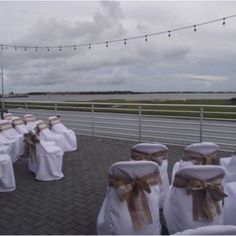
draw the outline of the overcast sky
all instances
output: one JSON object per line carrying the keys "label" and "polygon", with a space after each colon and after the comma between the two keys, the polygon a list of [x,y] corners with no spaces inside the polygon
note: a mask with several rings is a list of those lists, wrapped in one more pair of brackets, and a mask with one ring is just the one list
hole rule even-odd
{"label": "overcast sky", "polygon": [[[167,34],[151,37],[145,42],[144,38],[130,41],[125,45],[121,42],[110,44],[108,48],[104,45],[92,46],[91,51],[86,46],[75,51],[71,48],[60,51],[56,49],[47,50],[42,49],[37,52],[33,50],[14,50],[9,48],[3,51],[4,79],[6,92],[54,91],[98,91],[117,90],[152,91],[236,91],[236,17],[226,21],[225,27],[219,22],[199,27],[195,33],[192,29],[172,33],[170,39]],[[6,2],[0,1],[0,8],[0,43],[7,44],[33,46],[53,46],[89,43],[118,39],[167,30],[188,25],[192,25],[207,21],[225,17],[236,14],[236,2],[195,2],[129,1],[91,1],[87,2],[83,1],[71,2],[67,1],[39,2],[12,2]]]}

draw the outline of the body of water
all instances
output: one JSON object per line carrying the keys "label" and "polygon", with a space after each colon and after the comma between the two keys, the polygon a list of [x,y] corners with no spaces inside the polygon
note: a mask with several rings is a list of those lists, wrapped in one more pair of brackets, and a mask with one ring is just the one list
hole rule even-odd
{"label": "body of water", "polygon": [[35,95],[27,97],[7,98],[4,100],[9,101],[61,101],[59,102],[68,101],[82,101],[103,100],[114,99],[137,100],[178,100],[201,99],[227,99],[236,98],[236,92],[234,93],[164,93],[142,94],[110,94],[82,95],[55,95],[51,94],[45,95]]}

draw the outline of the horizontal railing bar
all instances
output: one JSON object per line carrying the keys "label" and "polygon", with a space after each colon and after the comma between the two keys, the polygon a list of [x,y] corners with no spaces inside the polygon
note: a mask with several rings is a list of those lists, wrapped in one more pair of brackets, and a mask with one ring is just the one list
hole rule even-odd
{"label": "horizontal railing bar", "polygon": [[[172,121],[170,120],[171,121],[159,120],[146,120],[142,119],[142,122],[152,122],[165,123],[169,123],[173,124],[173,119]],[[192,122],[180,122],[177,120],[176,119],[174,123],[176,124],[180,124],[193,125],[199,125],[199,121],[198,123]]]}
{"label": "horizontal railing bar", "polygon": [[164,134],[175,135],[188,136],[195,137],[199,137],[199,133],[198,135],[190,134],[181,133],[175,132],[176,133],[170,132],[165,132],[157,131],[149,130],[151,131],[147,130],[149,131],[143,131],[143,133],[151,133]]}
{"label": "horizontal railing bar", "polygon": [[154,125],[156,126],[150,125],[142,125],[142,127],[146,128],[144,127],[151,128],[162,128],[180,130],[184,130],[195,131],[199,131],[199,129],[189,128],[176,127],[170,126],[160,126]]}

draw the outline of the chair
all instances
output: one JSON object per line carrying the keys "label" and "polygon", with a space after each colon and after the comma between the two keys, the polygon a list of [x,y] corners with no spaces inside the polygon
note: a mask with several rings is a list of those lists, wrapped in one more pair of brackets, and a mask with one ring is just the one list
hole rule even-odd
{"label": "chair", "polygon": [[0,153],[3,154],[9,154],[13,163],[18,160],[19,156],[20,148],[20,142],[19,144],[18,140],[12,140],[5,138],[1,132],[0,133]]}
{"label": "chair", "polygon": [[173,183],[174,176],[177,170],[178,170],[185,166],[198,165],[220,165],[220,160],[218,156],[219,148],[217,144],[210,142],[203,142],[199,143],[194,143],[187,146],[184,151],[184,154],[181,161],[175,163],[173,168],[172,175],[172,181]]}
{"label": "chair", "polygon": [[123,162],[119,162],[112,165],[109,170],[109,184],[104,201],[99,213],[97,221],[97,234],[109,234],[143,235],[154,234],[159,235],[161,230],[159,219],[159,182],[160,181],[159,174],[159,169],[157,164],[149,161],[142,161],[138,162],[134,161],[127,161]]}
{"label": "chair", "polygon": [[25,114],[23,117],[23,119],[25,123],[27,129],[32,132],[35,132],[36,124],[36,117],[32,114]]}
{"label": "chair", "polygon": [[176,233],[176,235],[236,235],[236,226],[232,225],[214,225],[212,226],[207,226],[201,227],[194,229],[189,229],[182,232]]}
{"label": "chair", "polygon": [[23,155],[24,150],[23,135],[18,133],[13,127],[11,122],[7,120],[0,120],[0,130],[3,136],[8,139],[11,140],[15,141],[19,144],[17,144],[18,150],[17,150],[18,152],[17,157],[21,157],[19,156]]}
{"label": "chair", "polygon": [[11,121],[13,117],[13,114],[11,113],[4,113],[3,116],[4,120],[8,120]]}
{"label": "chair", "polygon": [[134,145],[131,149],[131,160],[147,160],[152,161],[158,164],[159,166],[162,183],[160,185],[160,209],[164,208],[163,207],[165,198],[167,193],[169,189],[169,179],[167,171],[168,165],[168,149],[165,145],[158,143],[141,143]]}
{"label": "chair", "polygon": [[13,168],[11,159],[9,155],[7,154],[0,154],[0,192],[7,192],[15,190],[16,186],[15,185],[15,180]]}
{"label": "chair", "polygon": [[226,172],[226,174],[224,179],[224,183],[235,182],[236,180],[236,156],[235,154],[229,157],[223,158],[221,158],[220,163],[221,161],[221,166],[225,168]]}
{"label": "chair", "polygon": [[225,183],[225,192],[227,193],[228,197],[225,199],[224,204],[224,224],[236,225],[236,220],[235,216],[236,208],[236,182]]}
{"label": "chair", "polygon": [[20,134],[24,135],[24,134],[29,132],[29,131],[26,127],[25,123],[24,122],[21,118],[17,116],[13,116],[12,119],[12,124],[16,131]]}
{"label": "chair", "polygon": [[195,165],[183,167],[176,172],[174,180],[167,195],[164,207],[164,216],[167,224],[168,230],[170,234],[183,231],[187,229],[192,229],[209,225],[219,225],[223,224],[222,201],[227,195],[223,192],[222,184],[222,180],[225,174],[224,168],[212,165]]}
{"label": "chair", "polygon": [[[47,141],[41,140],[37,140],[37,141],[29,142],[35,146],[29,150],[28,153],[29,157],[28,164],[28,169],[35,174],[37,180],[43,181],[47,181],[58,180],[64,177],[63,173],[62,172],[63,156],[63,152],[60,147],[56,146],[54,142]],[[35,134],[30,133],[28,137]],[[34,136],[34,140],[36,140],[35,137]]]}
{"label": "chair", "polygon": [[64,138],[64,146],[65,146],[64,150],[65,152],[70,151],[76,150],[77,148],[77,141],[75,133],[71,130],[66,128],[64,124],[62,124],[58,116],[50,116],[49,119],[49,125],[53,133],[62,135]]}
{"label": "chair", "polygon": [[37,122],[36,120],[36,127],[40,140],[48,141],[52,141],[63,150],[63,153],[66,149],[63,136],[62,135],[53,133],[48,127],[46,123],[42,120],[38,120]]}

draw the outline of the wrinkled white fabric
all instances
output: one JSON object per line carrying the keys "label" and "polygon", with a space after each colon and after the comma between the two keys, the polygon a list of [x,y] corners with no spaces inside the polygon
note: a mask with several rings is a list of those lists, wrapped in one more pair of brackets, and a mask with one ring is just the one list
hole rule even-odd
{"label": "wrinkled white fabric", "polygon": [[[108,186],[106,196],[102,206],[99,213],[97,221],[97,234],[112,234],[139,235],[143,235],[154,234],[159,235],[161,231],[161,228],[159,220],[159,194],[160,192],[158,184],[151,187],[151,193],[149,194],[145,193],[147,198],[153,221],[153,224],[146,225],[140,230],[136,230],[134,229],[128,209],[126,201],[120,201],[113,187]],[[119,162],[112,165],[109,171],[109,174],[117,176],[135,178],[141,178],[141,177],[159,170],[158,165],[155,163],[148,161],[129,161],[127,162]]]}
{"label": "wrinkled white fabric", "polygon": [[[164,215],[167,225],[169,233],[172,234],[183,231],[187,229],[192,229],[208,225],[219,225],[223,224],[223,214],[215,216],[212,222],[209,222],[205,220],[193,221],[192,210],[192,195],[188,195],[185,188],[178,188],[171,185],[168,193],[166,199],[164,206]],[[224,168],[219,166],[209,165],[194,165],[192,166],[184,167],[175,173],[181,173],[186,176],[197,179],[201,180],[205,180],[216,177],[216,176],[225,174]],[[221,202],[219,206],[222,206]]]}
{"label": "wrinkled white fabric", "polygon": [[9,155],[7,154],[0,154],[0,192],[6,192],[15,190],[15,181],[14,172],[11,159]]}
{"label": "wrinkled white fabric", "polygon": [[236,155],[232,155],[231,157],[221,158],[221,166],[225,168],[226,172],[225,178],[224,179],[224,183],[226,183],[235,182],[236,180]]}
{"label": "wrinkled white fabric", "polygon": [[19,133],[23,135],[24,135],[24,134],[29,132],[25,125],[24,121],[19,117],[17,116],[13,116],[12,120],[12,124],[15,130]]}
{"label": "wrinkled white fabric", "polygon": [[9,152],[6,154],[9,154],[11,158],[12,162],[18,161],[16,160],[19,158],[20,154],[19,155],[20,151],[20,142],[19,144],[18,140],[12,140],[6,138],[6,136],[5,138],[1,132],[0,133],[0,145],[2,146],[4,145],[9,146]]}
{"label": "wrinkled white fabric", "polygon": [[40,140],[40,144],[36,144],[36,160],[34,163],[30,158],[28,162],[28,167],[30,171],[35,173],[37,181],[38,180],[44,181],[48,181],[57,180],[63,178],[64,176],[62,172],[63,156],[63,152],[60,147],[56,146],[54,142],[51,142]]}
{"label": "wrinkled white fabric", "polygon": [[35,132],[36,124],[36,117],[32,114],[25,114],[23,117],[23,119],[25,123],[27,129],[32,132]]}
{"label": "wrinkled white fabric", "polygon": [[182,232],[177,233],[176,235],[236,235],[236,226],[232,225],[214,225],[212,226],[207,226],[201,227],[194,229],[189,229]]}
{"label": "wrinkled white fabric", "polygon": [[[161,166],[159,166],[160,174],[162,182],[162,183],[160,186],[160,201],[159,205],[160,209],[162,209],[164,205],[164,201],[167,193],[169,189],[169,178],[167,170],[168,166],[168,159],[164,159],[166,160],[163,160]],[[168,149],[165,145],[158,143],[140,143],[133,146],[132,149],[139,151],[148,153],[150,154],[161,151],[168,151]]]}
{"label": "wrinkled white fabric", "polygon": [[65,152],[70,151],[76,150],[77,148],[77,141],[76,136],[74,132],[74,131],[68,129],[61,123],[56,124],[52,125],[51,129],[53,133],[62,135],[64,138],[64,150]]}
{"label": "wrinkled white fabric", "polygon": [[235,215],[236,209],[236,182],[231,182],[226,184],[224,189],[228,196],[229,197],[225,198],[224,205],[224,224],[235,225],[236,225],[236,219]]}

